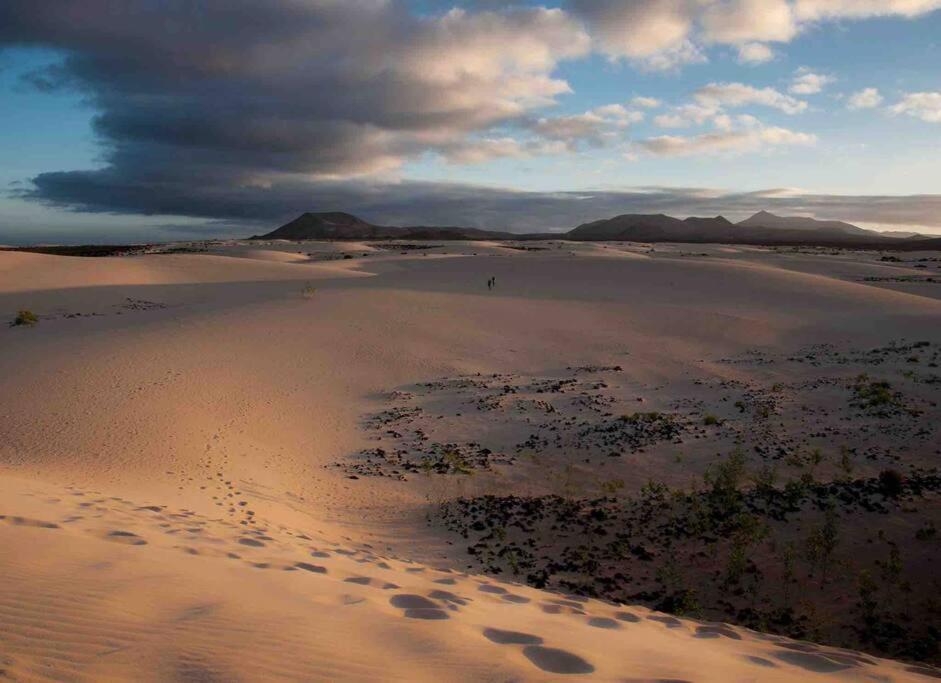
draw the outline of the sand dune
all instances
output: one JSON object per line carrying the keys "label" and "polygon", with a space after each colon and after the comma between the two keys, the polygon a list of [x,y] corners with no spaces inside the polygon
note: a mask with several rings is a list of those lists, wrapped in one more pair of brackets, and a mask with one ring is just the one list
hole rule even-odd
{"label": "sand dune", "polygon": [[[938,340],[941,301],[903,284],[895,288],[862,278],[883,275],[887,266],[870,256],[825,257],[758,250],[630,245],[567,245],[543,251],[521,251],[487,243],[444,244],[430,253],[356,245],[351,259],[317,260],[306,254],[332,252],[336,246],[255,244],[216,248],[214,253],[88,259],[0,252],[0,314],[9,320],[23,307],[39,315],[38,326],[1,328],[0,548],[0,615],[0,671],[16,680],[553,680],[563,676],[599,680],[928,680],[937,670],[709,622],[679,619],[638,606],[562,595],[486,575],[466,556],[464,540],[427,521],[432,478],[348,477],[353,455],[380,443],[367,417],[387,409],[390,392],[475,373],[556,377],[572,366],[625,366],[625,387],[659,410],[671,409],[650,387],[756,380],[762,370],[716,360],[817,344],[879,346],[897,338]],[[441,437],[461,442],[501,436],[496,412],[465,417],[470,408],[431,396],[425,412],[441,409]],[[631,468],[670,480],[668,460],[636,455]],[[911,442],[910,455],[926,461],[933,451],[924,440]],[[685,472],[702,470],[693,453]]]}

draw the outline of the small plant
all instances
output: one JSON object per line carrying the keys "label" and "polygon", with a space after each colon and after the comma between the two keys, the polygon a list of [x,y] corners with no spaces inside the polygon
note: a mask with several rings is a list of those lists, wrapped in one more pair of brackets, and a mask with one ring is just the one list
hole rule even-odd
{"label": "small plant", "polygon": [[839,538],[837,518],[835,510],[832,504],[826,508],[823,524],[811,531],[806,540],[806,556],[811,563],[819,566],[821,570],[823,583],[827,582],[828,574],[834,552],[839,544]]}
{"label": "small plant", "polygon": [[703,420],[703,424],[706,426],[715,426],[720,424],[719,418],[711,414],[706,414]]}
{"label": "small plant", "polygon": [[605,496],[616,497],[619,492],[625,487],[625,483],[623,479],[612,479],[601,482],[600,489]]}
{"label": "small plant", "polygon": [[841,446],[840,451],[841,456],[840,459],[840,468],[845,476],[846,480],[852,477],[854,466],[850,451],[846,446]]}
{"label": "small plant", "polygon": [[901,397],[899,393],[892,390],[890,383],[883,381],[873,381],[865,374],[861,374],[856,379],[856,383],[852,386],[854,394],[851,405],[871,411],[877,415],[886,416],[891,409],[901,407]]}
{"label": "small plant", "polygon": [[24,309],[19,310],[10,326],[32,326],[38,323],[38,318],[31,310]]}
{"label": "small plant", "polygon": [[309,284],[303,288],[302,292],[302,296],[308,299],[313,298],[316,293],[316,288]]}

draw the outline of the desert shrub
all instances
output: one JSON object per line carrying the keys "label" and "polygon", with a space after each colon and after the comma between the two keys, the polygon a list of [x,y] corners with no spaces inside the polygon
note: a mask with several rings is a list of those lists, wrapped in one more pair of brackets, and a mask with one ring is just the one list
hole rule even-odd
{"label": "desert shrub", "polygon": [[12,323],[13,326],[31,326],[38,323],[38,318],[31,310],[23,309],[19,310]]}
{"label": "desert shrub", "polygon": [[884,496],[891,498],[896,498],[903,492],[904,486],[904,478],[901,473],[893,469],[885,469],[879,473],[879,483],[880,489]]}
{"label": "desert shrub", "polygon": [[892,408],[897,408],[901,406],[900,394],[892,390],[890,383],[883,381],[873,381],[867,375],[863,374],[857,377],[856,382],[853,386],[853,398],[851,404],[856,407],[868,410],[878,415],[888,415]]}
{"label": "desert shrub", "polygon": [[719,424],[720,420],[716,416],[711,414],[707,414],[702,421],[705,426],[714,426]]}
{"label": "desert shrub", "polygon": [[743,496],[740,489],[746,475],[745,454],[740,450],[736,450],[725,460],[710,467],[704,475],[704,482],[709,490],[709,497],[714,513],[723,519],[730,517],[739,511]]}

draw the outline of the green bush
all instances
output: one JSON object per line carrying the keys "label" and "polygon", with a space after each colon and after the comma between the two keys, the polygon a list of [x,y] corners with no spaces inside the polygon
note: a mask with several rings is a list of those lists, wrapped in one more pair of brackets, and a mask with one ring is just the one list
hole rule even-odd
{"label": "green bush", "polygon": [[21,309],[17,314],[12,323],[13,326],[32,326],[38,323],[38,318],[32,311],[25,309]]}

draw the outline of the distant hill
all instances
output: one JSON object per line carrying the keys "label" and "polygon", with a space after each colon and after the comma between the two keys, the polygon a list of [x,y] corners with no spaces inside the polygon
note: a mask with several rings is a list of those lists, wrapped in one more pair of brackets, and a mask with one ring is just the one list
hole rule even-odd
{"label": "distant hill", "polygon": [[295,219],[271,232],[261,236],[256,236],[251,239],[279,239],[294,240],[317,239],[374,239],[391,236],[389,229],[374,225],[362,220],[351,214],[340,212],[313,213],[307,212]]}
{"label": "distant hill", "polygon": [[829,220],[819,220],[807,217],[781,217],[766,211],[760,211],[737,225],[746,228],[757,228],[791,230],[805,230],[835,232],[858,235],[874,235],[874,231],[867,230],[845,222]]}
{"label": "distant hill", "polygon": [[404,227],[378,226],[367,222],[351,214],[339,212],[312,213],[308,212],[267,234],[253,237],[249,239],[321,240],[413,239],[418,240],[465,240],[488,239],[510,239],[516,237],[510,234],[483,230],[473,228],[424,226]]}
{"label": "distant hill", "polygon": [[734,225],[722,216],[714,218],[697,218],[693,217],[682,220],[662,214],[647,215],[641,214],[625,214],[613,218],[584,224],[577,227],[565,235],[567,239],[592,241],[599,240],[642,241],[701,241],[704,237],[712,241],[725,241],[734,237]]}
{"label": "distant hill", "polygon": [[540,233],[523,235],[472,228],[440,226],[393,227],[372,224],[348,213],[339,212],[305,213],[269,233],[249,239],[322,240],[372,240],[387,239],[410,240],[549,240],[670,242],[849,247],[903,250],[941,250],[941,238],[891,236],[840,221],[815,219],[806,217],[784,217],[761,211],[736,225],[722,216],[679,219],[663,214],[626,214],[582,224],[566,233]]}
{"label": "distant hill", "polygon": [[904,238],[888,236],[840,221],[823,221],[805,217],[781,217],[763,210],[736,225],[721,216],[713,218],[692,217],[682,220],[662,214],[648,215],[628,214],[580,225],[565,236],[569,239],[586,240],[625,240],[655,242],[724,243],[766,245],[806,245],[843,246],[911,248]]}

